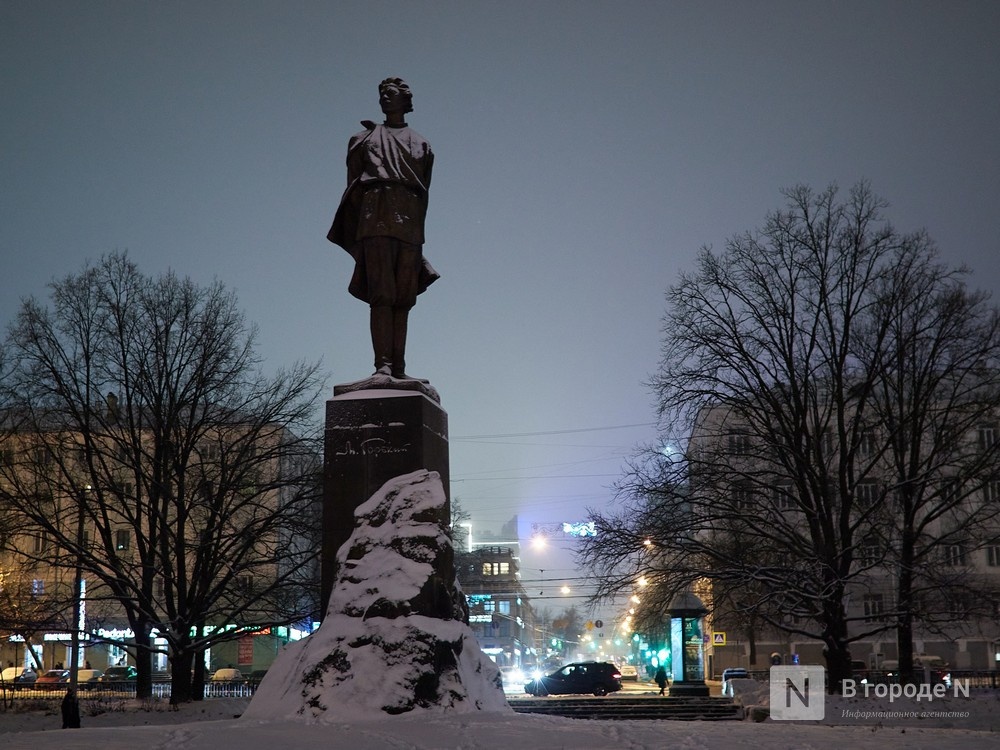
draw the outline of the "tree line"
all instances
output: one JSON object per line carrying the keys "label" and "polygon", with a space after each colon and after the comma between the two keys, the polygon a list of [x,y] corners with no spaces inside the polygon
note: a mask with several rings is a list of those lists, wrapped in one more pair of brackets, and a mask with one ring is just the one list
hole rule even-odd
{"label": "tree line", "polygon": [[[770,214],[760,229],[730,238],[722,252],[702,248],[696,268],[668,290],[660,367],[650,383],[657,400],[663,442],[637,452],[619,485],[617,510],[591,513],[599,533],[583,547],[582,562],[597,575],[605,599],[629,591],[641,575],[648,581],[639,617],[659,628],[672,596],[689,588],[705,593],[706,604],[750,637],[761,626],[823,642],[831,685],[851,676],[851,643],[882,633],[895,634],[903,680],[913,679],[913,635],[918,626],[930,632],[996,614],[1000,605],[998,581],[969,567],[971,556],[1000,546],[1000,315],[987,294],[968,288],[968,269],[945,266],[926,232],[900,233],[884,218],[885,203],[863,182],[842,199],[835,185],[817,193],[804,185],[785,191],[786,207]],[[851,596],[864,598],[864,608],[849,606]]]}
{"label": "tree line", "polygon": [[[23,302],[0,351],[0,554],[18,563],[0,592],[6,605],[0,629],[27,639],[54,627],[75,630],[67,609],[80,594],[68,580],[86,580],[86,630],[91,643],[100,641],[99,628],[123,617],[135,637],[123,645],[137,665],[137,695],[151,695],[151,654],[165,641],[172,677],[172,702],[200,698],[205,676],[203,652],[212,645],[251,631],[231,628],[296,623],[317,612],[320,445],[316,421],[321,382],[316,364],[299,363],[266,375],[255,349],[255,329],[246,322],[234,295],[219,282],[203,287],[169,272],[155,278],[142,273],[126,254],[116,253],[50,284],[47,303],[31,297]],[[37,571],[54,571],[63,584],[40,592]]]}

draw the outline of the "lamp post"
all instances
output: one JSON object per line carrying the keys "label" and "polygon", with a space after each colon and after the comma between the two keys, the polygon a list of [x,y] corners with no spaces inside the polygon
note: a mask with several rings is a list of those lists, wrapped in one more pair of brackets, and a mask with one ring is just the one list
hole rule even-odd
{"label": "lamp post", "polygon": [[78,495],[77,499],[78,511],[76,538],[77,550],[73,589],[73,614],[71,636],[70,675],[70,688],[76,695],[78,687],[78,673],[80,665],[80,637],[83,626],[83,601],[82,550],[84,539],[84,509],[86,493],[90,490],[90,485],[86,485]]}
{"label": "lamp post", "polygon": [[704,649],[702,618],[708,612],[701,600],[689,589],[676,594],[669,607],[671,642],[671,661],[672,683],[669,690],[669,696],[709,696],[709,688],[705,682]]}

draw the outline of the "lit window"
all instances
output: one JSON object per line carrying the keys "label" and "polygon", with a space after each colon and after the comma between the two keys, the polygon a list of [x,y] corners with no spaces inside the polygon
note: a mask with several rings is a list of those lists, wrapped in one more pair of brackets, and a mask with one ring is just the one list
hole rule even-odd
{"label": "lit window", "polygon": [[482,575],[487,576],[505,575],[510,573],[510,564],[506,562],[483,562],[482,567]]}
{"label": "lit window", "polygon": [[118,529],[116,532],[116,550],[128,550],[130,543],[130,534],[128,529]]}

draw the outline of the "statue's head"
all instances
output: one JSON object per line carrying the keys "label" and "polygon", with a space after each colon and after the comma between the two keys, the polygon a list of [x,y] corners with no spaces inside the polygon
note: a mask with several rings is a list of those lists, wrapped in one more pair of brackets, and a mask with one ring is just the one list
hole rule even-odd
{"label": "statue's head", "polygon": [[403,114],[413,112],[412,101],[412,93],[409,87],[403,79],[396,77],[391,77],[383,80],[379,85],[379,101],[383,112],[388,113],[387,107],[394,110],[400,107]]}

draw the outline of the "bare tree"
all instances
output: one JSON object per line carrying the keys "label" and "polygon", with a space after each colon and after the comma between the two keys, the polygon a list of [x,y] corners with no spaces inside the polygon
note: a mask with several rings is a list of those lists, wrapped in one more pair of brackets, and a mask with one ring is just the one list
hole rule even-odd
{"label": "bare tree", "polygon": [[[670,460],[655,450],[637,460],[620,488],[625,510],[595,518],[599,535],[584,549],[584,561],[605,578],[600,595],[611,596],[641,574],[662,579],[660,607],[682,588],[711,580],[710,607],[724,603],[747,621],[752,618],[784,631],[823,641],[832,686],[850,676],[850,644],[894,626],[896,612],[851,614],[846,604],[849,594],[874,591],[897,562],[898,538],[886,529],[898,528],[897,481],[884,481],[899,427],[886,423],[888,357],[903,345],[902,317],[910,316],[913,299],[944,291],[945,278],[932,274],[933,247],[924,233],[900,234],[882,219],[884,204],[862,183],[840,204],[835,187],[817,194],[802,186],[786,192],[788,209],[771,214],[760,232],[735,236],[721,255],[704,248],[697,273],[685,277],[669,292],[661,369],[653,381],[668,442],[685,449]],[[983,387],[975,407],[969,398],[958,399],[962,409],[985,413],[996,406]],[[987,328],[970,325],[965,345],[980,347]],[[912,423],[907,436],[939,440]],[[930,289],[913,286],[921,272],[934,281]],[[989,358],[969,356],[965,363],[982,368]],[[982,302],[967,298],[964,312],[975,312]],[[928,402],[909,408],[908,420],[916,409],[928,414]],[[943,480],[940,464],[925,480]],[[908,378],[911,361],[896,371]],[[960,388],[968,395],[971,382],[967,377]],[[945,361],[925,363],[934,372]]]}
{"label": "bare tree", "polygon": [[449,529],[452,541],[453,547],[457,553],[466,550],[470,547],[472,534],[470,522],[471,518],[471,513],[465,510],[460,498],[457,496],[451,499],[450,505],[451,515]]}
{"label": "bare tree", "polygon": [[246,632],[227,627],[236,622],[248,627],[296,622],[315,610],[318,444],[314,420],[320,387],[316,365],[299,364],[270,376],[262,374],[254,349],[254,330],[247,328],[234,296],[218,283],[203,288],[169,273],[156,279],[144,276],[125,255],[115,254],[51,285],[51,307],[26,300],[8,338],[13,368],[3,384],[11,410],[3,445],[15,459],[3,469],[2,490],[36,532],[45,534],[60,552],[48,561],[62,567],[79,566],[89,582],[87,602],[106,599],[119,603],[135,636],[139,696],[151,690],[150,658],[155,635],[168,641],[174,703],[200,697],[199,678],[205,677],[203,660],[194,658],[210,645]]}
{"label": "bare tree", "polygon": [[550,631],[561,643],[560,650],[564,656],[569,649],[569,643],[579,646],[579,639],[584,630],[584,621],[581,613],[576,606],[568,606],[553,616],[550,626]]}
{"label": "bare tree", "polygon": [[859,358],[878,375],[871,399],[872,415],[868,438],[887,468],[885,480],[887,511],[873,531],[892,554],[890,564],[896,581],[893,619],[896,624],[900,674],[906,682],[913,678],[913,633],[916,620],[931,628],[939,622],[953,626],[974,616],[991,617],[1000,601],[996,585],[969,573],[968,560],[986,544],[997,541],[1000,501],[1000,316],[985,293],[968,291],[965,286],[966,271],[945,269],[929,253],[902,255],[878,292],[874,317],[889,322],[888,333],[874,347],[860,350]]}

